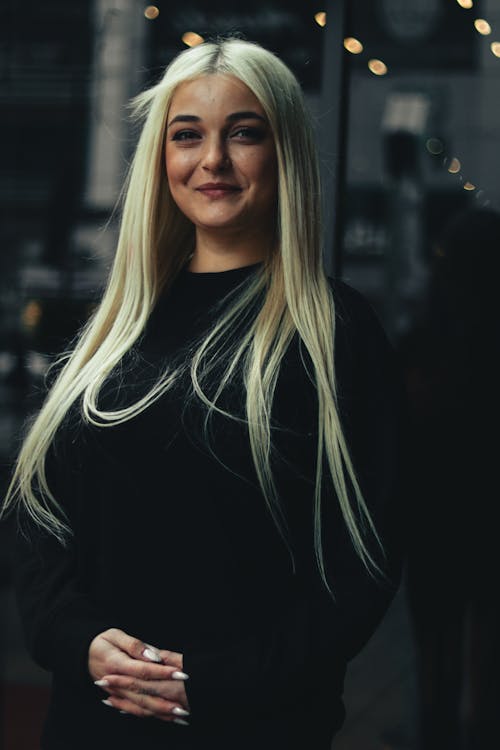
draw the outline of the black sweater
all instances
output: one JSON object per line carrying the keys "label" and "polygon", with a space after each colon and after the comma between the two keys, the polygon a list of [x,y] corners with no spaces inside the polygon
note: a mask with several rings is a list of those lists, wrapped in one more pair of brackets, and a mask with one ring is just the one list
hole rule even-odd
{"label": "black sweater", "polygon": [[[245,425],[217,415],[212,426],[214,455],[202,444],[202,410],[186,401],[182,383],[131,421],[107,429],[85,426],[71,416],[59,432],[48,459],[49,484],[67,512],[75,535],[67,550],[49,536],[29,527],[30,542],[18,535],[17,592],[29,650],[38,663],[53,673],[53,693],[42,744],[44,750],[131,748],[303,748],[325,750],[345,717],[341,698],[345,666],[371,636],[394,595],[400,575],[402,465],[405,425],[402,380],[395,356],[371,307],[358,292],[341,282],[331,280],[336,306],[335,362],[341,420],[365,498],[387,552],[390,584],[380,584],[368,575],[353,550],[326,468],[323,483],[323,545],[335,602],[323,586],[314,557],[312,511],[317,424],[317,400],[307,353],[296,334],[280,370],[272,413],[273,469],[288,525],[297,570],[267,508],[256,478]],[[191,677],[185,684],[191,710],[190,727],[124,715],[100,703],[105,694],[93,685],[87,666],[88,647],[95,634],[114,626],[145,641],[184,654],[184,669]],[[172,361],[211,322],[215,303],[261,268],[261,263],[220,273],[193,273],[184,269],[158,304],[142,338],[108,380],[103,390],[102,404],[110,408],[132,402],[147,391],[165,364]],[[242,407],[237,388],[225,403],[232,408]]]}

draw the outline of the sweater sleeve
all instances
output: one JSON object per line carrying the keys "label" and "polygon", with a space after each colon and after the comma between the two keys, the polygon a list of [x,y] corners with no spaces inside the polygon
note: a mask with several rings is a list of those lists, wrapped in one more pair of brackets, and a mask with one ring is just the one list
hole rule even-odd
{"label": "sweater sleeve", "polygon": [[[93,605],[86,591],[79,569],[76,541],[77,534],[70,537],[65,547],[51,534],[44,531],[29,518],[27,513],[20,512],[15,551],[14,579],[17,601],[28,651],[37,664],[74,684],[92,684],[88,669],[88,647],[97,634],[113,626]],[[46,471],[49,487],[66,512],[72,530],[78,527],[78,497],[82,490],[80,468],[82,458],[81,447],[67,437],[63,440],[59,436],[46,455]]]}
{"label": "sweater sleeve", "polygon": [[355,552],[337,503],[329,475],[323,474],[323,542],[327,573],[335,598],[324,587],[312,553],[305,555],[306,562],[297,568],[293,590],[279,616],[238,642],[211,652],[191,651],[184,654],[184,669],[190,676],[186,689],[193,717],[215,716],[222,699],[225,709],[233,715],[271,713],[314,698],[317,694],[340,695],[346,663],[360,651],[382,619],[399,586],[404,546],[402,489],[407,441],[407,413],[402,376],[395,354],[372,308],[360,294],[341,282],[335,282],[334,291],[338,318],[336,338],[336,369],[341,421],[364,497],[385,551],[385,560],[378,555],[378,546],[367,537],[367,544],[387,576],[382,580],[370,575]]}

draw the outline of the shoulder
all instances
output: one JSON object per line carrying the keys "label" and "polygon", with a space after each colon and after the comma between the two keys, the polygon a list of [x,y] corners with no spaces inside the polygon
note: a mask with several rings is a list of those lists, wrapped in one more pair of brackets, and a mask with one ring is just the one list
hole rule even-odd
{"label": "shoulder", "polygon": [[398,352],[386,333],[383,323],[377,311],[364,295],[345,282],[338,279],[327,277],[333,296],[335,311],[335,342],[337,351],[336,364],[342,372],[345,368],[349,378],[353,378],[357,382],[373,382],[378,379],[399,388],[402,381],[402,369]]}
{"label": "shoulder", "polygon": [[380,317],[378,313],[368,299],[360,292],[347,283],[339,279],[328,276],[328,282],[332,293],[335,309],[336,330],[352,341],[352,345],[361,347],[391,349],[393,348],[389,340]]}
{"label": "shoulder", "polygon": [[380,326],[382,325],[378,315],[374,308],[367,298],[360,292],[344,281],[340,279],[326,276],[331,290],[336,310],[336,319],[345,325],[358,326],[374,324]]}

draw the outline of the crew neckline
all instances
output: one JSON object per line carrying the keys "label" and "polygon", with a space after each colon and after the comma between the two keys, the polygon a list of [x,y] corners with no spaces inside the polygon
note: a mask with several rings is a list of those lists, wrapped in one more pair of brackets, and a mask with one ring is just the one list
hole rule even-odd
{"label": "crew neckline", "polygon": [[259,261],[255,263],[230,269],[219,271],[212,271],[202,272],[190,271],[186,266],[181,270],[185,277],[190,278],[199,278],[203,279],[212,278],[226,278],[232,275],[238,274],[239,272],[250,271],[263,265],[264,261]]}

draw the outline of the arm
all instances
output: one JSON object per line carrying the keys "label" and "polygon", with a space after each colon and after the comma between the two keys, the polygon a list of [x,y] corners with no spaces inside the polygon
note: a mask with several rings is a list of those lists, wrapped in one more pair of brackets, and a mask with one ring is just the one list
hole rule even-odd
{"label": "arm", "polygon": [[386,570],[390,583],[380,584],[369,576],[354,552],[331,490],[324,490],[324,545],[330,579],[336,598],[334,602],[322,584],[312,554],[306,557],[295,578],[294,590],[280,616],[231,647],[209,652],[184,652],[184,669],[191,676],[185,690],[194,716],[215,715],[222,693],[226,709],[234,714],[253,712],[271,713],[281,706],[292,705],[318,691],[339,692],[346,662],[362,648],[380,622],[397,589],[401,567],[401,534],[398,521],[405,438],[405,410],[402,381],[394,354],[375,315],[362,296],[342,284],[337,300],[342,323],[338,324],[336,366],[339,382],[339,400],[342,422],[367,503],[386,550],[388,559]]}
{"label": "arm", "polygon": [[[57,500],[63,505],[74,533],[65,547],[52,535],[42,530],[29,519],[28,514],[21,513],[16,542],[15,584],[18,603],[29,653],[38,664],[76,687],[95,691],[97,701],[104,695],[93,683],[100,680],[109,673],[134,679],[165,680],[165,698],[154,702],[158,717],[166,721],[175,720],[176,713],[185,703],[185,694],[179,670],[178,654],[170,653],[168,662],[158,650],[121,630],[94,605],[86,589],[84,571],[78,555],[80,539],[78,522],[85,493],[84,480],[85,444],[81,436],[62,430],[48,452],[46,462],[48,484]],[[149,709],[122,700],[119,707],[140,717],[154,715]]]}
{"label": "arm", "polygon": [[[95,609],[85,592],[78,573],[77,553],[74,537],[69,538],[67,547],[63,547],[55,537],[43,531],[31,521],[26,512],[21,512],[16,542],[15,563],[15,584],[17,600],[29,653],[39,665],[75,683],[90,682],[87,664],[89,644],[97,634],[114,625]],[[78,494],[81,483],[79,476],[82,458],[81,446],[72,443],[66,434],[64,440],[60,435],[47,454],[46,467],[48,481],[53,493],[66,510],[73,529],[77,522]]]}
{"label": "arm", "polygon": [[84,592],[79,589],[75,573],[75,556],[71,547],[65,550],[55,539],[33,528],[28,540],[18,531],[15,567],[15,582],[18,606],[23,626],[28,651],[36,663],[51,672],[58,673],[71,682],[81,684],[91,682],[87,664],[89,645],[96,635],[113,625],[99,614],[93,607]]}

